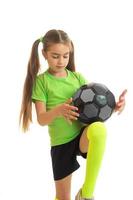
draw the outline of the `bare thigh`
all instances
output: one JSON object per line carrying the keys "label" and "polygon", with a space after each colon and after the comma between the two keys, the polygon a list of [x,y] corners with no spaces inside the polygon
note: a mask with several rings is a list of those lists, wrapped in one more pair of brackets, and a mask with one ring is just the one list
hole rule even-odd
{"label": "bare thigh", "polygon": [[88,151],[89,141],[87,137],[87,132],[88,126],[87,126],[82,133],[81,138],[80,136],[79,146],[80,150],[82,153],[86,153]]}
{"label": "bare thigh", "polygon": [[70,200],[71,198],[71,184],[72,174],[60,180],[56,181],[55,180],[56,192],[56,198],[60,200]]}

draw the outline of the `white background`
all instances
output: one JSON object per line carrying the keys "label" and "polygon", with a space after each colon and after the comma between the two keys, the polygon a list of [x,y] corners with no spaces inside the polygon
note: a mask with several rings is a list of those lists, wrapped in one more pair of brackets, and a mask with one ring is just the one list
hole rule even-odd
{"label": "white background", "polygon": [[[128,92],[126,100],[127,104],[123,113],[118,117],[116,113],[107,121],[108,133],[107,147],[95,191],[95,198],[98,200],[133,199],[132,187],[133,183],[133,158],[132,154],[133,150],[132,121],[132,100],[133,98],[131,82],[132,78],[133,56],[133,10],[132,1],[128,0],[123,1],[115,0],[87,1],[51,0],[47,1],[43,0],[31,1],[5,0],[0,2],[0,75],[0,99],[1,111],[0,120],[0,200],[35,200],[54,199],[55,191],[51,165],[49,136],[48,135],[47,127],[41,127],[37,124],[34,116],[34,123],[31,127],[30,132],[23,134],[20,130],[18,124],[18,118],[20,109],[22,94],[23,83],[26,75],[27,65],[32,45],[35,40],[43,35],[51,28],[62,29],[67,32],[73,41],[75,46],[75,57],[77,69],[89,80],[104,83],[113,91],[117,99],[122,90],[127,88]],[[80,169],[74,173],[72,183],[72,200],[84,180],[85,162],[82,158],[78,158],[81,165]],[[41,61],[44,68],[47,66],[41,56]]]}

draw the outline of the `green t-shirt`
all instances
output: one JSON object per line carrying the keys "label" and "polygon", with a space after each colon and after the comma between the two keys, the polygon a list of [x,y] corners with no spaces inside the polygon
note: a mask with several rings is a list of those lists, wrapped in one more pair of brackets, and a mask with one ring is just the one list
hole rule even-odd
{"label": "green t-shirt", "polygon": [[[46,106],[46,110],[48,111],[50,110],[59,104],[61,104],[65,102],[74,95],[74,94],[77,90],[79,88],[83,85],[88,83],[88,81],[78,72],[71,72],[70,70],[66,69],[67,73],[67,77],[56,77],[51,74],[47,70],[43,73],[37,76],[34,86],[33,85],[32,98],[32,99],[34,103],[36,99],[37,100],[44,102]],[[64,117],[56,117],[48,126],[48,131],[50,136],[51,142],[51,146],[55,146],[57,145],[64,144],[72,140],[78,135],[83,124],[77,120],[72,121],[72,125],[67,122]]]}

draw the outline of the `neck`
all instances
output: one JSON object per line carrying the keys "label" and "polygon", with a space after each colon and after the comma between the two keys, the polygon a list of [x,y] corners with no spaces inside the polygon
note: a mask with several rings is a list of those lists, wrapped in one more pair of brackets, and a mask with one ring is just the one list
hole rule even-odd
{"label": "neck", "polygon": [[48,71],[48,72],[54,76],[59,77],[66,77],[67,75],[66,69],[64,69],[60,71],[56,72],[49,68]]}

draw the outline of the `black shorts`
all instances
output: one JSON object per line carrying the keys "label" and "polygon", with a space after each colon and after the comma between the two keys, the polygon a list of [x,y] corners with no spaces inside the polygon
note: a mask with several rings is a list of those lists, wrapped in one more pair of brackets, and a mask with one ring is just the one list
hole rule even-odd
{"label": "black shorts", "polygon": [[79,141],[83,131],[85,129],[85,125],[84,127],[82,127],[79,134],[76,138],[69,142],[61,145],[51,147],[51,151],[52,163],[53,170],[54,180],[58,180],[63,178],[69,175],[80,167],[79,163],[78,162],[76,157],[79,156],[83,156],[81,157],[85,158],[87,157],[87,153],[82,153],[79,148]]}

